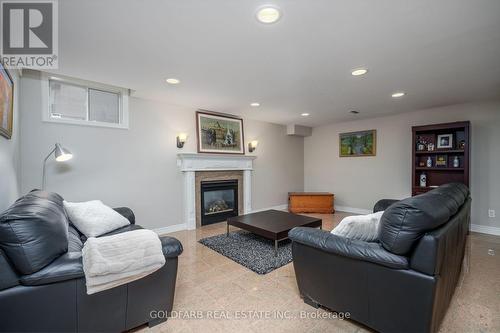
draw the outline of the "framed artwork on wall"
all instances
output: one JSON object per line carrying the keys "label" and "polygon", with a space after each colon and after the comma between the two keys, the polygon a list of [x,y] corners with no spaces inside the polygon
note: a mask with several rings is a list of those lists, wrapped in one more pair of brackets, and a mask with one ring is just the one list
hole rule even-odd
{"label": "framed artwork on wall", "polygon": [[197,127],[197,145],[199,153],[243,154],[245,154],[244,145],[243,122],[241,118],[235,116],[204,111],[196,111]]}
{"label": "framed artwork on wall", "polygon": [[367,130],[363,131],[344,133],[339,133],[339,157],[353,157],[372,156],[376,156],[376,130]]}
{"label": "framed artwork on wall", "polygon": [[13,102],[14,84],[12,78],[8,72],[4,67],[2,63],[0,63],[0,134],[8,139],[12,138],[13,124]]}

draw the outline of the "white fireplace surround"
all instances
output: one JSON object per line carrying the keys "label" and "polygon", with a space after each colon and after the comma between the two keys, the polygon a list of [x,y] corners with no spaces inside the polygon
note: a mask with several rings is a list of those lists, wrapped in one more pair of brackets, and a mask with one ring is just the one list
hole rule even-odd
{"label": "white fireplace surround", "polygon": [[243,213],[245,214],[252,211],[252,199],[251,195],[252,191],[251,185],[252,181],[253,161],[257,156],[212,154],[182,153],[177,155],[177,164],[183,175],[183,216],[185,225],[188,230],[192,230],[196,229],[196,202],[195,175],[196,171],[217,171],[236,170],[243,171]]}

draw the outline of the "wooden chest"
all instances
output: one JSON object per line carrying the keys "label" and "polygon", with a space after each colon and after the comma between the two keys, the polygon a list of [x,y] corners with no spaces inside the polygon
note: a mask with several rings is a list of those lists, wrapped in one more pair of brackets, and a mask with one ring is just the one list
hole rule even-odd
{"label": "wooden chest", "polygon": [[334,196],[332,193],[322,192],[289,192],[289,211],[293,213],[334,213]]}

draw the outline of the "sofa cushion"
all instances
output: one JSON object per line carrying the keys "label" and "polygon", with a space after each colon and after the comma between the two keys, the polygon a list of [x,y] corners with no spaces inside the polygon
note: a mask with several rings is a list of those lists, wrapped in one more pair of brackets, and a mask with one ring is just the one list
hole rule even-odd
{"label": "sofa cushion", "polygon": [[450,183],[441,186],[433,190],[432,193],[437,193],[449,197],[448,205],[452,205],[455,212],[461,207],[466,200],[469,194],[468,188],[464,185],[459,183]]}
{"label": "sofa cushion", "polygon": [[378,240],[378,233],[379,223],[384,211],[380,211],[371,214],[363,215],[354,215],[345,217],[331,232],[333,234],[351,239],[355,239],[368,242],[373,242]]}
{"label": "sofa cushion", "polygon": [[58,194],[38,190],[34,190],[16,201],[13,205],[0,215],[0,246],[17,270],[23,274],[31,274],[41,269],[68,250],[68,220],[62,204],[63,199]]}
{"label": "sofa cushion", "polygon": [[82,254],[75,252],[68,252],[59,257],[42,269],[35,273],[29,275],[25,275],[20,278],[22,285],[27,285],[31,286],[42,285],[68,280],[80,278],[84,277],[84,274],[82,260]]}
{"label": "sofa cushion", "polygon": [[69,227],[68,240],[68,252],[81,252],[83,245],[80,234],[74,226],[70,223]]}
{"label": "sofa cushion", "polygon": [[426,232],[434,229],[446,223],[458,210],[463,204],[468,196],[468,189],[462,184],[457,184],[448,184],[424,194],[402,200],[392,205],[386,209],[381,219],[379,233],[379,240],[384,248],[396,254],[403,255],[407,255],[415,244]]}
{"label": "sofa cushion", "polygon": [[64,201],[64,207],[73,225],[82,233],[87,237],[97,237],[130,224],[129,220],[125,217],[111,208],[102,203],[100,200],[91,200],[93,201],[81,202],[70,202]]}

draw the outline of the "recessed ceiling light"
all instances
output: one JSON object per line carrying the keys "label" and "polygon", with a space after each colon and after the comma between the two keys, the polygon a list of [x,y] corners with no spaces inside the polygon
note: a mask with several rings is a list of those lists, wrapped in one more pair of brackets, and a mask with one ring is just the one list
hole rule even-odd
{"label": "recessed ceiling light", "polygon": [[366,74],[368,71],[368,69],[364,68],[356,68],[358,69],[353,69],[351,73],[354,76],[360,76]]}
{"label": "recessed ceiling light", "polygon": [[406,95],[406,93],[402,91],[398,91],[400,92],[394,92],[392,95],[393,98],[398,98],[402,97]]}
{"label": "recessed ceiling light", "polygon": [[255,107],[259,107],[260,105],[260,103],[256,102],[254,102],[250,104],[250,106]]}
{"label": "recessed ceiling light", "polygon": [[301,116],[306,117],[310,115],[309,113],[302,113]]}
{"label": "recessed ceiling light", "polygon": [[278,7],[270,5],[266,5],[261,7],[257,10],[256,15],[257,20],[261,22],[261,23],[270,24],[277,22],[281,17],[281,13]]}
{"label": "recessed ceiling light", "polygon": [[180,83],[180,80],[175,78],[167,78],[166,81],[168,84],[175,85]]}
{"label": "recessed ceiling light", "polygon": [[355,114],[359,114],[359,111],[356,110],[352,110],[348,112],[351,112],[349,113]]}

